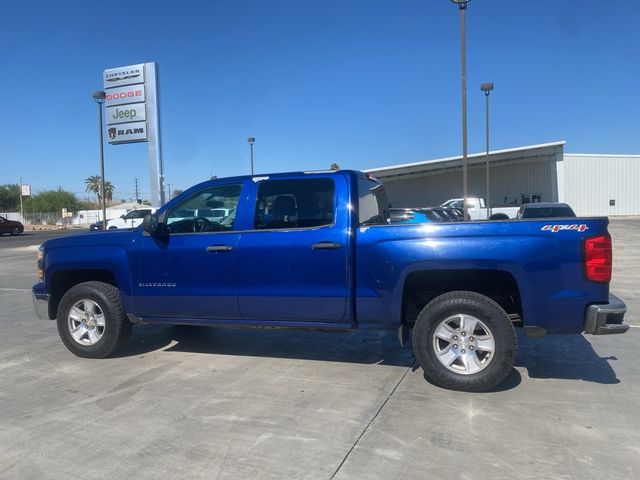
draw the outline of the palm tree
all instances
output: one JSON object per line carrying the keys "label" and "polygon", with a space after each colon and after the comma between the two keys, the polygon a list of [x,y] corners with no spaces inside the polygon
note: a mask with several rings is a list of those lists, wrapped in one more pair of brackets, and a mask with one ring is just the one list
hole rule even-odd
{"label": "palm tree", "polygon": [[340,170],[340,166],[336,163],[332,163],[330,166],[330,170]]}
{"label": "palm tree", "polygon": [[[84,191],[94,193],[96,196],[99,203],[101,201],[101,197],[102,181],[101,176],[97,175],[92,175],[85,179],[86,190]],[[105,199],[111,200],[113,196],[114,187],[111,181],[105,181]]]}
{"label": "palm tree", "polygon": [[106,200],[111,201],[113,198],[114,187],[111,181],[105,181],[105,196]]}

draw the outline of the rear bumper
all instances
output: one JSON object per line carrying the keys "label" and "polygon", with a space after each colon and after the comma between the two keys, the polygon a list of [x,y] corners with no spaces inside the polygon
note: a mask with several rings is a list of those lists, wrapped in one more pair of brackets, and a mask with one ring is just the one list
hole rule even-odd
{"label": "rear bumper", "polygon": [[605,304],[591,305],[588,308],[585,316],[584,329],[585,333],[594,335],[617,334],[625,333],[629,328],[628,324],[623,323],[623,319],[627,309],[625,303],[613,294],[609,295],[609,303]]}
{"label": "rear bumper", "polygon": [[34,285],[32,292],[32,298],[35,312],[37,316],[40,320],[50,320],[49,311],[49,306],[50,294],[47,293],[42,283]]}

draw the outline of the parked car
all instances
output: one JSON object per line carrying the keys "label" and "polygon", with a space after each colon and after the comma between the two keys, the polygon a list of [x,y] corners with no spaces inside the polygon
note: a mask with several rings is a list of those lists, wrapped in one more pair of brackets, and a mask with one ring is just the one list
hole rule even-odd
{"label": "parked car", "polygon": [[576,217],[575,213],[569,205],[565,203],[549,202],[540,202],[538,203],[531,203],[523,204],[518,211],[516,217],[517,219],[538,218],[551,218],[562,217],[567,218]]}
{"label": "parked car", "polygon": [[[471,220],[483,220],[487,219],[492,220],[505,220],[515,218],[518,211],[519,206],[492,206],[490,210],[491,214],[489,217],[489,209],[486,208],[485,200],[483,198],[467,197],[467,212]],[[445,207],[463,209],[464,203],[463,198],[454,198],[446,201],[440,206]]]}
{"label": "parked car", "polygon": [[97,230],[103,230],[103,221],[98,221],[90,224],[88,228],[92,231]]}
{"label": "parked car", "polygon": [[460,221],[464,218],[461,212],[460,214],[458,209],[450,207],[431,207],[431,210],[443,220],[440,221]]}
{"label": "parked car", "polygon": [[9,220],[4,217],[0,216],[0,235],[8,233],[14,236],[18,235],[24,232],[24,227],[22,223],[18,221]]}
{"label": "parked car", "polygon": [[[427,225],[390,225],[384,185],[360,172],[341,170],[213,179],[190,188],[144,219],[142,228],[130,231],[64,236],[43,242],[38,253],[39,282],[33,288],[34,307],[40,319],[56,319],[61,342],[79,357],[104,358],[114,354],[129,338],[133,324],[174,324],[304,328],[342,331],[397,329],[401,344],[408,340],[411,328],[414,354],[428,381],[447,388],[480,392],[496,386],[512,371],[517,351],[516,327],[523,328],[525,336],[541,338],[548,334],[610,334],[627,332],[629,325],[623,323],[626,305],[609,292],[612,272],[612,244],[605,218],[591,218],[506,222],[434,222]],[[203,205],[213,208],[222,203],[231,213],[219,223],[200,216],[183,217],[183,213]]]}
{"label": "parked car", "polygon": [[436,221],[441,221],[435,217],[431,212],[424,209],[410,208],[389,208],[390,223],[398,223],[405,224],[422,223]]}
{"label": "parked car", "polygon": [[107,222],[107,230],[122,229],[128,229],[135,228],[142,224],[144,217],[149,214],[153,213],[157,209],[149,207],[150,208],[141,208],[132,210],[123,215],[118,218],[110,219]]}

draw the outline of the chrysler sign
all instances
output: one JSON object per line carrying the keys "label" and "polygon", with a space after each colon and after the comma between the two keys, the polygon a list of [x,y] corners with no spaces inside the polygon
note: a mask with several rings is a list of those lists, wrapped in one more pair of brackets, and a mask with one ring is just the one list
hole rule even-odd
{"label": "chrysler sign", "polygon": [[144,64],[139,64],[125,67],[116,68],[105,70],[103,79],[105,88],[111,88],[120,86],[144,83]]}

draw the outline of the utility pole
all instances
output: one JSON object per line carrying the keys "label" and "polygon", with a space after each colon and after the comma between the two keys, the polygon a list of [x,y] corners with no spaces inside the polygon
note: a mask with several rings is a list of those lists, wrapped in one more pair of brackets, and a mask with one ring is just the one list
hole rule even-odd
{"label": "utility pole", "polygon": [[19,191],[20,201],[21,219],[23,223],[26,223],[24,219],[23,203],[22,194],[22,177],[20,177],[20,182],[19,180],[20,187],[19,185],[20,193]]}
{"label": "utility pole", "polygon": [[169,183],[167,183],[168,191],[168,195],[167,200],[170,200],[171,198],[171,184]]}
{"label": "utility pole", "polygon": [[133,180],[135,180],[135,197],[136,203],[139,203],[139,180],[137,177]]}

